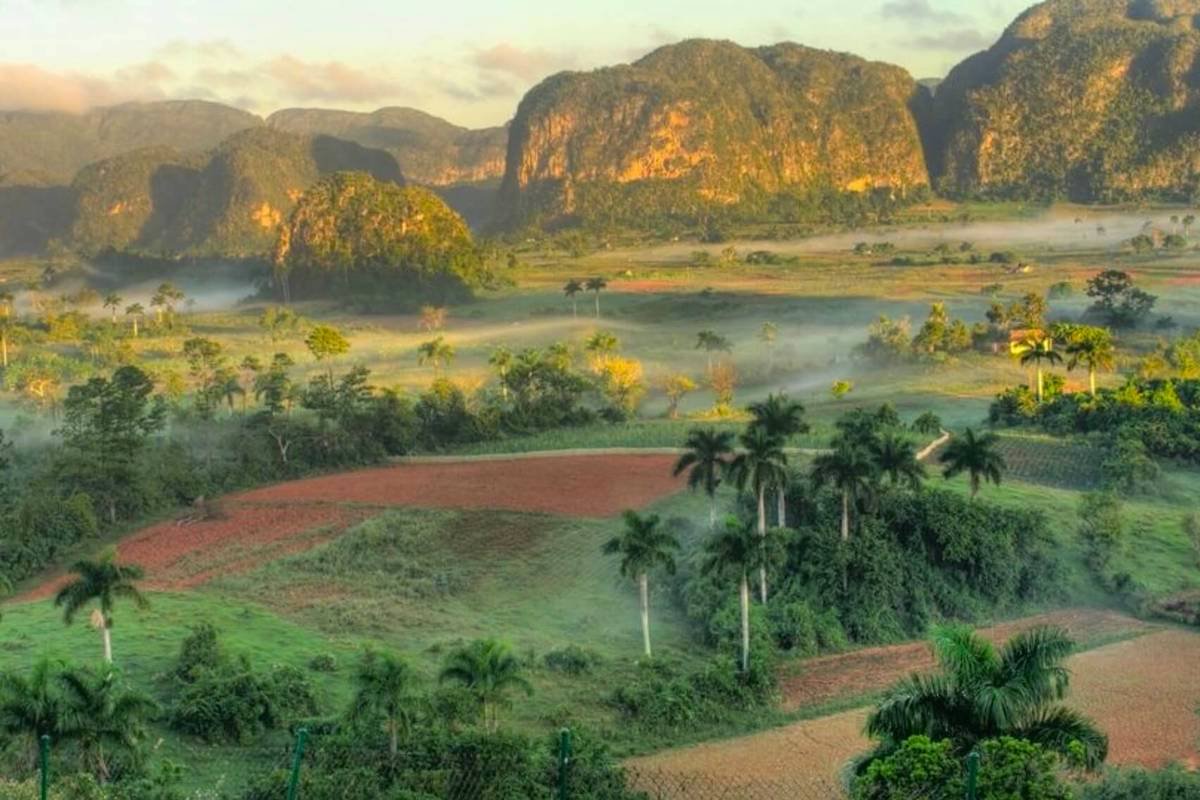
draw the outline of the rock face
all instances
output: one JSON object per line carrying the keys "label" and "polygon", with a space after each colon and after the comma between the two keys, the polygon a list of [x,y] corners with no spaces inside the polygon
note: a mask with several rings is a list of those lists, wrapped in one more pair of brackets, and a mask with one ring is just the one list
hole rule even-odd
{"label": "rock face", "polygon": [[72,186],[77,201],[68,243],[81,251],[93,253],[108,249],[166,256],[186,255],[237,258],[268,256],[281,226],[302,194],[323,176],[345,170],[364,170],[382,180],[400,184],[403,178],[391,155],[330,137],[301,136],[261,127],[238,133],[207,154],[183,154],[168,148],[147,148],[92,164],[80,171]]}
{"label": "rock face", "polygon": [[1048,0],[1019,16],[993,47],[962,62],[937,89],[930,141],[930,162],[938,187],[953,195],[1064,196],[1083,202],[1128,200],[1146,197],[1187,198],[1200,190],[1200,0]]}
{"label": "rock face", "polygon": [[695,214],[707,207],[750,207],[775,193],[824,189],[860,191],[880,186],[903,190],[929,184],[916,118],[930,97],[902,68],[787,43],[751,50],[728,42],[696,40],[663,47],[631,65],[553,76],[530,91],[521,102],[511,128],[500,202],[506,224],[547,223],[570,217],[638,218],[648,214]]}
{"label": "rock face", "polygon": [[97,108],[81,114],[58,112],[0,111],[0,176],[22,176],[8,179],[9,184],[31,185],[33,175],[44,185],[69,183],[81,167],[95,161],[147,147],[169,146],[183,152],[208,150],[238,131],[262,125],[262,120],[256,115],[219,104],[201,101],[165,101],[145,103],[133,103]]}
{"label": "rock face", "polygon": [[392,154],[410,180],[431,186],[446,186],[499,179],[503,174],[507,133],[506,126],[472,130],[454,125],[444,120],[414,109],[394,107],[365,113],[320,109],[287,109],[275,112],[267,118],[267,125],[285,131],[333,136]]}

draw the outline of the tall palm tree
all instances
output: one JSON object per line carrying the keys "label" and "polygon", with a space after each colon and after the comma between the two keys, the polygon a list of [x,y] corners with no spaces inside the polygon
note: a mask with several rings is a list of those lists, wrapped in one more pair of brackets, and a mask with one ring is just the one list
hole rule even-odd
{"label": "tall palm tree", "polygon": [[358,665],[354,677],[356,690],[349,712],[350,719],[356,721],[383,718],[389,741],[389,752],[392,759],[397,756],[400,733],[409,729],[421,697],[414,691],[417,678],[413,670],[406,661],[392,653],[384,653],[368,650]]}
{"label": "tall palm tree", "polygon": [[138,745],[146,734],[146,723],[159,707],[150,696],[119,684],[115,671],[110,669],[97,673],[85,669],[64,671],[58,676],[64,688],[63,737],[75,741],[99,783],[107,783],[111,776],[109,757],[115,753],[137,754]]}
{"label": "tall palm tree", "polygon": [[566,282],[563,288],[564,295],[572,301],[573,316],[578,317],[577,302],[577,295],[584,290],[584,285],[579,281],[575,279],[571,279]]}
{"label": "tall palm tree", "polygon": [[493,350],[488,359],[488,364],[495,369],[499,377],[502,393],[502,397],[506,402],[508,398],[508,386],[507,379],[508,373],[512,366],[514,361],[514,354],[507,347],[501,346]]}
{"label": "tall palm tree", "polygon": [[775,533],[771,532],[765,537],[758,535],[751,521],[742,521],[730,515],[726,520],[725,526],[707,543],[701,569],[704,575],[714,574],[737,577],[739,590],[741,627],[741,667],[743,672],[749,672],[750,640],[750,623],[749,618],[750,596],[749,575],[756,570],[764,570],[776,557]]}
{"label": "tall palm tree", "polygon": [[600,294],[608,285],[607,281],[602,277],[595,277],[587,280],[585,284],[585,289],[595,294],[595,316],[598,320],[600,316]]}
{"label": "tall palm tree", "polygon": [[688,474],[688,487],[693,490],[701,486],[710,499],[710,528],[716,528],[716,502],[715,495],[725,473],[729,459],[733,452],[734,433],[727,431],[719,431],[713,428],[694,428],[689,431],[684,452],[674,466],[673,475],[678,476],[686,470]]}
{"label": "tall palm tree", "polygon": [[[767,530],[765,497],[768,490],[774,488],[781,492],[786,490],[788,460],[780,439],[767,433],[762,427],[751,427],[739,438],[741,449],[729,463],[728,472],[740,492],[748,489],[755,495],[757,503],[757,528],[760,536],[765,538]],[[765,604],[768,598],[766,569],[764,565],[760,571],[760,600]]]}
{"label": "tall palm tree", "polygon": [[[810,431],[810,427],[804,418],[805,409],[802,403],[790,399],[786,393],[769,394],[765,401],[753,403],[748,407],[753,417],[748,427],[762,429],[769,435],[777,437],[784,443],[792,436]],[[777,489],[777,508],[778,526],[786,527],[786,487],[781,484]]]}
{"label": "tall palm tree", "polygon": [[621,556],[620,571],[623,576],[637,581],[639,585],[644,652],[647,658],[652,657],[649,616],[649,573],[660,566],[669,574],[674,574],[676,566],[673,552],[679,550],[679,542],[674,536],[660,527],[660,516],[653,514],[643,517],[628,509],[623,515],[624,529],[621,535],[608,541],[602,549],[605,554]]}
{"label": "tall palm tree", "polygon": [[455,355],[454,347],[440,335],[434,339],[423,343],[418,346],[418,363],[422,366],[428,364],[432,366],[435,374],[438,374],[443,365],[448,365]]}
{"label": "tall palm tree", "polygon": [[961,436],[951,438],[941,453],[940,462],[946,465],[943,474],[947,480],[965,472],[969,475],[972,501],[977,497],[982,481],[989,481],[998,486],[1007,467],[1005,460],[995,449],[1000,438],[994,433],[988,432],[978,436],[973,429],[967,428]]}
{"label": "tall palm tree", "polygon": [[696,349],[703,349],[707,356],[707,368],[710,375],[713,370],[714,353],[721,352],[730,353],[732,348],[730,341],[725,337],[709,329],[698,332],[697,338]]}
{"label": "tall palm tree", "polygon": [[894,486],[903,482],[913,489],[918,488],[926,474],[925,467],[916,457],[915,445],[897,433],[889,432],[880,435],[871,445],[871,454],[880,475],[888,478]]}
{"label": "tall palm tree", "polygon": [[114,292],[109,292],[103,299],[103,306],[111,310],[111,321],[114,326],[117,322],[117,313],[124,299],[118,294]]}
{"label": "tall palm tree", "polygon": [[506,643],[491,638],[474,641],[451,654],[439,676],[439,681],[461,684],[471,694],[479,705],[486,731],[493,732],[498,729],[498,708],[510,703],[509,696],[513,690],[520,690],[530,696],[533,691],[531,684],[523,677],[520,662]]}
{"label": "tall palm tree", "polygon": [[833,451],[817,456],[813,463],[812,478],[819,485],[829,484],[841,493],[842,512],[841,517],[841,538],[845,541],[849,540],[851,525],[851,510],[859,501],[873,495],[876,466],[869,451],[859,445],[844,441],[838,444]]}
{"label": "tall palm tree", "polygon": [[78,577],[63,587],[55,597],[55,605],[64,608],[64,622],[69,625],[80,610],[94,601],[98,606],[93,616],[93,624],[100,630],[103,642],[104,661],[109,664],[113,662],[111,637],[112,613],[117,599],[131,600],[138,608],[147,608],[149,603],[134,583],[144,577],[144,572],[140,566],[116,564],[116,550],[110,548],[96,561],[81,560],[70,568]]}
{"label": "tall palm tree", "polygon": [[1031,363],[1035,364],[1037,400],[1040,404],[1044,398],[1044,364],[1054,365],[1063,361],[1062,356],[1055,350],[1053,341],[1044,335],[1033,335],[1021,341],[1015,351],[1019,356],[1021,365],[1026,366]]}
{"label": "tall palm tree", "polygon": [[141,303],[133,303],[125,308],[125,313],[132,321],[133,338],[138,338],[139,328],[139,322],[144,316],[145,310]]}
{"label": "tall palm tree", "polygon": [[952,626],[935,629],[933,647],[941,672],[907,677],[891,688],[877,708],[868,716],[867,733],[881,740],[881,755],[915,734],[952,741],[958,753],[965,755],[981,740],[1007,736],[1031,741],[1069,757],[1082,745],[1083,764],[1093,770],[1107,758],[1108,738],[1089,720],[1060,703],[1069,688],[1069,672],[1063,664],[1075,646],[1063,629],[1042,626],[1015,635],[999,650],[969,628]]}
{"label": "tall palm tree", "polygon": [[1069,357],[1067,368],[1072,370],[1082,364],[1088,368],[1090,392],[1094,398],[1097,394],[1096,376],[1099,370],[1112,370],[1115,366],[1116,352],[1111,333],[1106,328],[1092,327],[1075,330],[1065,349]]}
{"label": "tall palm tree", "polygon": [[63,730],[63,700],[57,675],[62,665],[44,658],[36,662],[29,677],[7,672],[0,672],[0,732],[8,740],[22,740],[31,767],[37,763],[40,738],[45,735],[56,740],[60,738]]}

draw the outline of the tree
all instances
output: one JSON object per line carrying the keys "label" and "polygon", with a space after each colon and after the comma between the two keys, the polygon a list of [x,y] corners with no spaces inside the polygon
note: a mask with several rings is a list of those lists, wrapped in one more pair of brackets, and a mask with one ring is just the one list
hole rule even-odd
{"label": "tree", "polygon": [[989,481],[998,486],[1007,467],[1004,459],[996,449],[1000,438],[994,433],[988,432],[978,436],[972,428],[967,428],[961,436],[954,437],[947,443],[940,456],[940,460],[945,466],[943,474],[947,480],[963,473],[968,473],[972,500],[976,497],[983,481]]}
{"label": "tree", "polygon": [[841,494],[842,509],[840,530],[843,541],[849,541],[851,526],[851,511],[859,501],[873,495],[876,466],[870,452],[860,444],[846,440],[839,440],[832,451],[817,456],[813,461],[812,478],[817,485],[830,485]]}
{"label": "tree", "polygon": [[498,709],[509,704],[509,694],[515,690],[521,690],[527,695],[532,695],[534,689],[521,673],[522,669],[519,661],[507,644],[494,639],[475,640],[451,654],[439,676],[439,681],[460,684],[471,694],[480,707],[485,730],[493,733],[498,727]]}
{"label": "tree", "polygon": [[652,657],[649,615],[649,573],[660,567],[669,575],[673,575],[676,567],[673,553],[679,549],[679,543],[673,535],[662,529],[660,517],[653,514],[642,517],[630,510],[623,514],[624,528],[622,534],[608,541],[603,548],[604,554],[621,556],[620,572],[623,577],[635,580],[639,585],[644,652],[647,658]]}
{"label": "tree", "polygon": [[831,386],[831,394],[835,400],[841,400],[853,390],[854,386],[853,382],[848,380],[836,380]]}
{"label": "tree", "polygon": [[118,752],[136,757],[138,746],[146,734],[146,724],[158,707],[150,696],[123,686],[111,668],[97,673],[86,670],[64,670],[59,677],[64,689],[64,737],[77,743],[85,762],[100,783],[107,783],[112,775],[108,757]]}
{"label": "tree", "polygon": [[328,378],[332,383],[332,360],[338,356],[342,355],[349,351],[350,345],[347,339],[336,327],[322,324],[314,326],[305,339],[305,343],[310,353],[318,363],[328,362]]}
{"label": "tree", "polygon": [[123,299],[120,295],[113,292],[106,295],[103,300],[103,306],[111,310],[111,321],[114,326],[117,322],[117,316],[118,310],[121,306]]}
{"label": "tree", "polygon": [[734,576],[738,579],[741,626],[741,668],[743,673],[749,672],[750,645],[750,622],[749,615],[750,599],[749,576],[753,571],[765,571],[774,554],[775,547],[773,531],[765,537],[759,536],[755,531],[753,522],[743,522],[732,516],[727,518],[725,526],[707,543],[701,569],[704,575]]}
{"label": "tree", "polygon": [[608,285],[606,280],[601,277],[595,277],[587,280],[585,284],[585,289],[595,294],[595,315],[598,320],[600,314],[600,294]]}
{"label": "tree", "polygon": [[1108,270],[1100,273],[1088,281],[1087,292],[1088,296],[1096,300],[1090,310],[1103,316],[1111,327],[1121,328],[1134,327],[1152,310],[1157,298],[1135,287],[1130,274],[1117,270]]}
{"label": "tree", "polygon": [[258,375],[263,371],[264,365],[258,357],[251,354],[245,356],[239,365],[241,372],[241,380],[239,388],[242,399],[242,410],[245,414],[248,396],[254,391]]}
{"label": "tree", "polygon": [[256,401],[262,404],[267,414],[272,416],[282,414],[287,408],[293,384],[289,376],[289,369],[295,365],[293,359],[285,353],[276,353],[268,367],[255,376],[253,387]]}
{"label": "tree", "polygon": [[1107,329],[1089,326],[1077,326],[1071,330],[1065,350],[1069,357],[1067,367],[1072,370],[1081,364],[1088,369],[1090,392],[1093,397],[1097,396],[1096,374],[1100,370],[1111,370],[1115,368],[1116,352],[1111,333]]}
{"label": "tree", "polygon": [[277,344],[280,340],[299,332],[301,325],[301,317],[292,309],[285,306],[272,306],[265,309],[259,318],[258,323],[273,344]]}
{"label": "tree", "polygon": [[50,736],[54,741],[62,738],[64,722],[63,715],[63,701],[58,676],[62,664],[43,658],[35,662],[28,678],[11,672],[0,672],[0,729],[5,739],[23,741],[28,762],[32,767],[37,764],[41,736]]}
{"label": "tree", "polygon": [[10,347],[16,343],[26,341],[29,337],[29,330],[14,316],[6,314],[0,316],[0,364],[7,369],[9,365]]}
{"label": "tree", "polygon": [[116,369],[111,378],[95,377],[82,384],[71,387],[64,403],[64,424],[58,432],[63,438],[66,450],[58,464],[64,482],[75,485],[91,494],[94,499],[107,504],[110,522],[116,522],[118,506],[125,500],[131,506],[141,502],[138,486],[138,459],[149,436],[164,425],[165,407],[160,398],[151,398],[153,383],[148,375],[136,367],[126,366]]}
{"label": "tree", "polygon": [[604,363],[621,349],[619,339],[609,331],[600,330],[595,332],[586,340],[584,348],[587,352],[594,372],[599,373],[602,369]]}
{"label": "tree", "polygon": [[448,309],[443,306],[436,306],[426,305],[421,307],[419,325],[420,329],[427,332],[437,331],[442,329],[445,325],[448,315]]}
{"label": "tree", "polygon": [[678,476],[684,472],[688,472],[687,484],[693,490],[700,486],[708,496],[710,501],[710,527],[716,529],[716,503],[715,494],[725,474],[733,448],[734,433],[727,431],[718,431],[713,428],[693,428],[688,434],[684,445],[685,451],[676,463],[673,472],[673,476]]}
{"label": "tree", "polygon": [[418,346],[418,363],[423,366],[427,364],[432,366],[436,376],[442,367],[448,365],[455,355],[455,351],[452,345],[445,341],[444,337],[439,336],[434,339],[423,343]]}
{"label": "tree", "polygon": [[394,654],[368,650],[359,663],[354,674],[355,693],[350,709],[349,716],[352,721],[360,722],[382,717],[388,737],[390,757],[394,760],[397,756],[400,733],[409,729],[421,699],[415,691],[417,676],[407,662]]}
{"label": "tree", "polygon": [[677,419],[679,405],[683,397],[697,389],[697,383],[685,374],[677,373],[666,376],[663,381],[663,390],[668,400],[667,416],[671,419]]}
{"label": "tree", "polygon": [[1190,237],[1190,228],[1195,224],[1196,218],[1193,214],[1185,215],[1182,220],[1182,226],[1185,237]]}
{"label": "tree", "polygon": [[55,606],[63,608],[65,624],[70,625],[78,612],[92,602],[97,603],[97,613],[93,614],[93,624],[101,633],[105,662],[110,665],[113,661],[111,640],[112,612],[118,599],[131,601],[139,608],[146,608],[150,605],[134,583],[144,578],[144,572],[139,566],[117,564],[115,549],[109,549],[96,561],[80,560],[70,568],[77,577],[58,591],[55,600]]}
{"label": "tree", "polygon": [[[750,426],[740,438],[741,449],[730,462],[727,469],[730,477],[740,491],[750,490],[757,500],[757,524],[759,535],[765,539],[767,530],[765,497],[768,490],[773,488],[780,492],[786,491],[788,459],[783,449],[783,440],[769,433],[761,426]],[[760,599],[766,605],[768,598],[766,567],[760,569]]]}
{"label": "tree", "polygon": [[511,350],[502,346],[495,348],[489,356],[488,363],[496,372],[499,378],[503,400],[507,401],[508,397],[508,389],[507,378],[509,371],[512,367],[514,360],[514,356]]}
{"label": "tree", "polygon": [[935,628],[932,647],[941,671],[926,675],[913,675],[894,685],[867,718],[867,733],[881,741],[881,756],[891,752],[912,735],[951,740],[957,753],[965,756],[979,741],[1005,736],[1031,741],[1094,770],[1107,756],[1107,739],[1089,719],[1060,704],[1069,686],[1069,673],[1063,664],[1075,645],[1061,628],[1039,627],[1015,635],[999,650],[968,627],[950,626]]}
{"label": "tree", "polygon": [[133,303],[125,307],[125,315],[130,318],[132,325],[133,338],[138,338],[139,332],[139,321],[144,318],[145,310],[141,303]]}
{"label": "tree", "polygon": [[1022,366],[1026,366],[1031,363],[1035,364],[1036,384],[1036,393],[1039,404],[1044,401],[1044,363],[1052,365],[1063,361],[1062,357],[1054,348],[1054,343],[1052,339],[1040,333],[1035,333],[1028,336],[1016,345],[1013,352],[1018,355]]}
{"label": "tree", "polygon": [[563,288],[564,295],[572,302],[573,317],[578,317],[577,304],[577,295],[584,290],[584,285],[579,281],[575,279],[571,279],[566,282]]}
{"label": "tree", "polygon": [[942,420],[938,415],[930,411],[923,413],[915,419],[911,426],[914,431],[926,435],[932,435],[940,433],[942,425]]}
{"label": "tree", "polygon": [[163,282],[156,290],[151,299],[150,304],[156,311],[157,322],[161,325],[165,320],[173,325],[176,306],[184,300],[186,294],[173,284],[169,282]]}
{"label": "tree", "polygon": [[[786,393],[769,394],[765,401],[753,403],[748,407],[753,417],[748,427],[761,429],[771,436],[778,438],[784,443],[793,436],[808,432],[810,427],[804,418],[805,409],[802,403],[790,399]],[[786,527],[786,486],[781,483],[777,488],[777,508],[778,526]]]}
{"label": "tree", "polygon": [[894,486],[904,482],[914,490],[919,487],[926,474],[924,466],[916,457],[915,446],[902,436],[894,432],[889,432],[881,435],[872,443],[871,454],[879,474],[889,479]]}
{"label": "tree", "polygon": [[728,339],[711,330],[707,329],[700,332],[697,336],[696,349],[703,349],[707,355],[708,371],[712,375],[714,353],[722,352],[731,353],[732,345]]}
{"label": "tree", "polygon": [[774,369],[774,362],[775,348],[778,337],[778,327],[773,323],[768,321],[763,323],[759,331],[758,338],[767,349],[768,362],[767,367],[767,374],[769,378],[772,374]]}

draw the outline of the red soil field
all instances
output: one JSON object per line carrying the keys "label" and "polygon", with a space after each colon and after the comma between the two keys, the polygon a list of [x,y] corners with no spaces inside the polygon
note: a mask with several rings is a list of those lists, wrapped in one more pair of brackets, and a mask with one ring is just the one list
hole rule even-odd
{"label": "red soil field", "polygon": [[[682,488],[684,482],[671,476],[674,455],[607,454],[591,456],[572,455],[427,463],[408,463],[283,483],[224,498],[221,518],[189,522],[164,521],[122,540],[117,546],[119,561],[140,565],[148,572],[147,589],[170,590],[193,588],[217,576],[251,570],[262,563],[318,545],[382,508],[401,506],[430,508],[491,509],[595,517],[609,517],[629,508],[638,508]],[[66,580],[60,576],[24,595],[23,599],[39,599],[52,595]]]}

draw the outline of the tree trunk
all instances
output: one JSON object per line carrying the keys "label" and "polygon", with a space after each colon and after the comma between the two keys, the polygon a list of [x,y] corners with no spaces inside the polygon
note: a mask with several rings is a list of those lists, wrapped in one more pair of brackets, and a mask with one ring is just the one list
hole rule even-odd
{"label": "tree trunk", "polygon": [[749,581],[745,572],[743,570],[740,588],[741,629],[742,637],[742,672],[747,674],[749,667],[750,638],[749,619],[749,610],[750,598]]}
{"label": "tree trunk", "polygon": [[577,302],[577,298],[572,297],[573,309],[573,317],[576,318],[578,317]]}
{"label": "tree trunk", "polygon": [[717,514],[717,506],[714,493],[714,495],[710,495],[710,530],[716,530]]}
{"label": "tree trunk", "polygon": [[1037,393],[1037,399],[1039,404],[1043,402],[1044,387],[1043,372],[1040,364],[1036,371]]}
{"label": "tree trunk", "polygon": [[976,474],[972,473],[970,477],[970,487],[971,491],[970,498],[973,502],[975,500],[980,488],[980,477]]}
{"label": "tree trunk", "polygon": [[0,336],[0,348],[2,348],[2,359],[3,365],[6,369],[9,365],[8,352],[8,339],[7,334]]}
{"label": "tree trunk", "polygon": [[398,722],[394,719],[388,719],[388,728],[390,743],[390,756],[394,760],[398,752]]}
{"label": "tree trunk", "polygon": [[108,619],[104,616],[101,626],[101,634],[103,643],[104,657],[105,663],[111,665],[113,661],[111,637],[111,632]]}
{"label": "tree trunk", "polygon": [[1093,398],[1097,397],[1096,372],[1095,367],[1090,367],[1089,370],[1090,391]]}
{"label": "tree trunk", "polygon": [[843,541],[848,541],[850,534],[850,498],[848,490],[843,490],[842,503],[841,535]]}
{"label": "tree trunk", "polygon": [[786,496],[783,488],[781,487],[777,493],[777,507],[778,527],[786,527]]}
{"label": "tree trunk", "polygon": [[[766,528],[765,486],[759,486],[757,501],[758,505],[758,532],[761,539],[765,540]],[[762,603],[766,605],[768,598],[767,573],[765,564],[760,567],[760,598]]]}
{"label": "tree trunk", "polygon": [[650,634],[648,577],[646,573],[642,573],[639,578],[641,605],[641,618],[644,648],[647,659],[652,657]]}
{"label": "tree trunk", "polygon": [[132,321],[133,325],[133,336],[135,339],[138,338],[139,327],[138,324],[138,320],[135,316]]}
{"label": "tree trunk", "polygon": [[599,300],[600,294],[598,290],[595,294],[595,315],[597,319],[600,317],[600,305]]}

